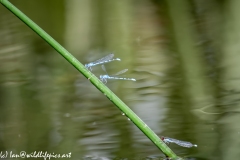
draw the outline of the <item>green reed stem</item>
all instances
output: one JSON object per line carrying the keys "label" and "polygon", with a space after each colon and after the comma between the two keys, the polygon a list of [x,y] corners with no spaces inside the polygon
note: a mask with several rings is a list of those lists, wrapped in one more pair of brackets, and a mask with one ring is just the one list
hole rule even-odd
{"label": "green reed stem", "polygon": [[1,3],[14,14],[28,26],[41,37],[49,44],[59,53],[71,64],[79,71],[88,79],[89,79],[94,86],[107,96],[107,98],[111,101],[130,119],[148,138],[167,156],[173,159],[179,159],[179,158],[161,139],[142,121],[125,103],[121,100],[107,87],[93,74],[85,68],[83,64],[82,64],[72,55],[56,41],[42,29],[36,24],[17,8],[7,0],[0,0],[0,4]]}

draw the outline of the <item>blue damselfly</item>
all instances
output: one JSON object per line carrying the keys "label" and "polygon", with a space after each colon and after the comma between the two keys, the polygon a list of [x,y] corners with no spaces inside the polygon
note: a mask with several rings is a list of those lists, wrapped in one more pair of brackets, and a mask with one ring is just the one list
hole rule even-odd
{"label": "blue damselfly", "polygon": [[197,145],[195,144],[190,143],[192,142],[183,141],[171,138],[167,137],[163,137],[162,135],[161,139],[164,143],[169,144],[170,143],[174,143],[180,146],[189,148],[193,147],[197,147]]}
{"label": "blue damselfly", "polygon": [[121,61],[121,59],[117,58],[113,59],[114,55],[113,53],[110,54],[104,57],[93,62],[91,62],[87,64],[85,64],[85,67],[88,69],[92,70],[92,68],[90,67],[95,66],[101,64],[110,63],[108,62],[117,61]]}
{"label": "blue damselfly", "polygon": [[106,84],[107,83],[107,79],[123,80],[127,80],[136,81],[136,79],[132,78],[117,77],[117,75],[123,74],[124,73],[128,71],[128,69],[125,69],[120,71],[113,75],[109,76],[104,65],[102,65],[102,69],[108,74],[104,75],[100,75],[100,80]]}

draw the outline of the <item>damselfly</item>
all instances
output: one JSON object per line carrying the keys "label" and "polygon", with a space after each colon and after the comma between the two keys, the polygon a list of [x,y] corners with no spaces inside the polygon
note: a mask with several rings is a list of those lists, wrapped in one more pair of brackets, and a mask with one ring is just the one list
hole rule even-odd
{"label": "damselfly", "polygon": [[109,76],[104,65],[102,65],[102,69],[108,74],[104,75],[100,75],[100,80],[106,84],[107,83],[107,79],[126,80],[136,81],[136,79],[132,78],[128,78],[118,77],[116,76],[122,74],[128,71],[128,69],[126,69],[122,70],[111,76]]}
{"label": "damselfly", "polygon": [[93,62],[91,62],[87,64],[85,64],[85,67],[88,69],[92,70],[92,68],[90,67],[95,66],[101,64],[107,63],[117,60],[117,61],[121,61],[121,59],[117,58],[113,59],[114,55],[113,53],[110,54],[104,57]]}
{"label": "damselfly", "polygon": [[162,135],[161,139],[164,143],[169,144],[170,143],[174,143],[180,146],[189,148],[193,147],[197,147],[197,145],[195,144],[190,143],[192,142],[183,141],[171,138],[167,137],[163,137]]}

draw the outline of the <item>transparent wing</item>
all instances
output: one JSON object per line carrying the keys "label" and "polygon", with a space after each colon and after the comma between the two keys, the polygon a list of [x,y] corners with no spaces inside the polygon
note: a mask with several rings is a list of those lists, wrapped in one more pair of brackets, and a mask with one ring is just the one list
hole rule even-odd
{"label": "transparent wing", "polygon": [[102,67],[103,71],[107,73],[108,74],[104,65],[100,66]]}
{"label": "transparent wing", "polygon": [[113,75],[119,75],[124,73],[128,71],[128,69],[123,69],[125,70],[122,70],[118,72],[115,74]]}
{"label": "transparent wing", "polygon": [[177,141],[174,143],[180,146],[189,148],[193,147],[193,144],[189,142],[184,141],[180,141],[180,139],[177,143]]}
{"label": "transparent wing", "polygon": [[112,53],[104,57],[93,62],[91,63],[97,63],[107,61],[113,58],[114,56],[114,54]]}

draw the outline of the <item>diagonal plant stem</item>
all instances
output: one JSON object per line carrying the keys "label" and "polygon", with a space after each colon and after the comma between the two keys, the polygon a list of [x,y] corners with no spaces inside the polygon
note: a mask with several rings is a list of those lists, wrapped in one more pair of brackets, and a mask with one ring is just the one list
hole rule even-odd
{"label": "diagonal plant stem", "polygon": [[14,14],[27,25],[48,43],[59,53],[71,64],[87,78],[89,79],[94,86],[107,96],[107,98],[111,101],[130,119],[148,138],[167,156],[173,159],[181,159],[154,133],[132,110],[121,100],[107,87],[93,74],[85,68],[83,64],[82,64],[72,55],[56,41],[42,29],[36,24],[17,8],[7,0],[0,0],[0,4],[1,3]]}

